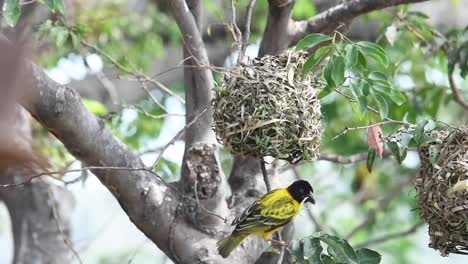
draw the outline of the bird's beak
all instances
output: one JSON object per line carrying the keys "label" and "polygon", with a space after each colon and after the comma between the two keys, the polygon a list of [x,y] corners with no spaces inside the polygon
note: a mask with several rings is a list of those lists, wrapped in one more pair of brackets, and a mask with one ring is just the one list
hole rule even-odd
{"label": "bird's beak", "polygon": [[313,196],[312,192],[310,192],[307,198],[307,202],[309,202],[313,204],[315,204],[316,201],[315,200]]}

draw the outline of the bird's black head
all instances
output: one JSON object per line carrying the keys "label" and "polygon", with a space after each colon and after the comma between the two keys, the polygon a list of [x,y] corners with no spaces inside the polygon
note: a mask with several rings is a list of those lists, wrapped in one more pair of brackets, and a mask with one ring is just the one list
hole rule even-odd
{"label": "bird's black head", "polygon": [[291,194],[294,199],[300,203],[302,203],[305,199],[305,202],[309,202],[313,204],[315,204],[315,200],[313,196],[313,189],[311,185],[307,181],[303,180],[299,180],[294,182],[289,186],[287,188],[288,192]]}

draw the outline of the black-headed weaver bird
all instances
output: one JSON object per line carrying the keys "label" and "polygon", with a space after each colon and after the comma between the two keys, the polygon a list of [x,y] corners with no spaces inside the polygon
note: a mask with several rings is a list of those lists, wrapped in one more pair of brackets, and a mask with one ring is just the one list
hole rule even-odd
{"label": "black-headed weaver bird", "polygon": [[313,196],[313,189],[309,182],[299,179],[286,188],[276,189],[264,195],[259,198],[243,212],[241,216],[237,217],[232,223],[235,228],[230,236],[218,241],[218,252],[224,258],[228,257],[231,252],[249,235],[256,235],[261,236],[266,240],[270,240],[273,233],[287,224],[300,212],[301,205],[305,202],[309,202],[315,205],[315,200]]}

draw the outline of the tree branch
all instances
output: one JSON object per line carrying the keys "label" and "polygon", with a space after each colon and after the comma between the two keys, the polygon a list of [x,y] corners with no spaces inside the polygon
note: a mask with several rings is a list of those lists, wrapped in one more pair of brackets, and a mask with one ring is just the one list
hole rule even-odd
{"label": "tree branch", "polygon": [[[194,201],[183,197],[159,178],[155,177],[154,173],[143,170],[115,170],[97,169],[92,171],[105,186],[111,191],[134,224],[163,251],[174,261],[185,263],[194,263],[204,258],[207,254],[215,259],[220,258],[215,251],[216,240],[210,233],[219,230],[218,226],[214,225],[211,230],[199,230],[176,215],[185,215],[189,210],[202,218],[209,215],[196,205]],[[111,130],[105,127],[104,121],[98,119],[86,109],[77,93],[73,90],[67,87],[59,85],[47,77],[41,69],[33,65],[34,72],[33,77],[36,84],[38,97],[33,103],[24,105],[37,120],[56,136],[74,156],[88,166],[104,166],[126,168],[146,168],[138,156],[130,150],[112,134]],[[236,254],[239,259],[251,258],[241,251]],[[172,232],[176,228],[178,232]]]}
{"label": "tree branch", "polygon": [[201,118],[196,124],[186,131],[185,135],[186,151],[196,142],[207,142],[212,143],[216,142],[214,134],[211,128],[212,120],[212,110],[211,105],[213,82],[211,70],[203,66],[209,65],[209,61],[199,28],[199,24],[197,24],[201,10],[201,1],[197,0],[191,0],[189,5],[183,0],[175,0],[170,2],[173,15],[179,27],[182,34],[184,53],[184,76],[186,107],[186,122],[187,124],[205,108],[208,107],[208,113]]}
{"label": "tree branch", "polygon": [[320,13],[308,20],[298,21],[291,21],[290,29],[291,41],[290,45],[294,45],[298,41],[310,33],[320,33],[329,34],[337,29],[341,26],[349,25],[353,19],[363,14],[373,11],[382,9],[393,6],[404,4],[428,1],[429,0],[349,0],[333,7],[321,13]]}
{"label": "tree branch", "polygon": [[454,96],[454,100],[463,108],[466,110],[468,110],[468,102],[464,100],[464,99],[460,92],[460,89],[455,81],[453,77],[453,70],[449,69],[448,76],[448,77],[450,88]]}
{"label": "tree branch", "polygon": [[269,54],[274,55],[279,54],[289,47],[290,43],[291,36],[290,35],[291,29],[289,28],[292,21],[291,16],[295,1],[293,0],[269,0],[269,12],[268,16],[267,25],[264,32],[263,38],[260,45],[259,55],[260,57]]}
{"label": "tree branch", "polygon": [[366,241],[355,246],[355,248],[360,248],[387,242],[387,241],[398,238],[406,236],[416,232],[420,226],[421,227],[424,223],[416,223],[408,229],[403,231],[388,234]]}

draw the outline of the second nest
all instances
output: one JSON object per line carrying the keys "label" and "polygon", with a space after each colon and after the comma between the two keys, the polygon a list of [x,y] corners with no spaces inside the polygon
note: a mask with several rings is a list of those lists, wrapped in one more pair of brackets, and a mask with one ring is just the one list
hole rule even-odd
{"label": "second nest", "polygon": [[292,162],[315,159],[318,155],[323,131],[320,122],[322,118],[318,96],[318,89],[315,89],[311,76],[302,77],[302,69],[308,55],[304,52],[288,51],[278,56],[267,56],[255,59],[247,65],[243,64],[235,67],[225,74],[222,83],[215,91],[214,108],[214,128],[219,141],[223,143],[227,149],[236,154],[259,157],[270,156]]}
{"label": "second nest", "polygon": [[421,164],[421,168],[415,180],[418,197],[418,204],[421,211],[421,216],[429,225],[429,233],[431,240],[430,247],[439,250],[441,254],[445,256],[451,253],[464,254],[468,254],[468,127],[463,127],[450,132],[446,130],[436,131],[431,131],[431,135],[440,140],[420,149]]}

